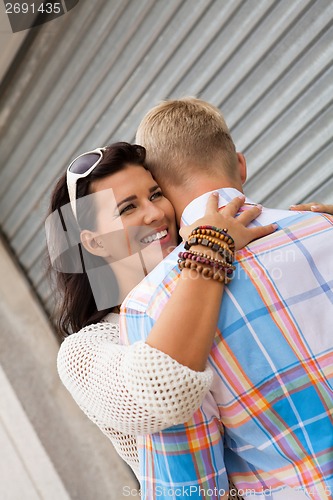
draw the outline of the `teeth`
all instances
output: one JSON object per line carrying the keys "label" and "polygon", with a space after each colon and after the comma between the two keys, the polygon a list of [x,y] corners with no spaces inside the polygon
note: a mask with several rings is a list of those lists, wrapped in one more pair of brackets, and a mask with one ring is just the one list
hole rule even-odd
{"label": "teeth", "polygon": [[144,244],[150,243],[153,241],[159,240],[166,236],[168,233],[167,229],[162,231],[149,236],[142,239],[141,242],[146,243]]}

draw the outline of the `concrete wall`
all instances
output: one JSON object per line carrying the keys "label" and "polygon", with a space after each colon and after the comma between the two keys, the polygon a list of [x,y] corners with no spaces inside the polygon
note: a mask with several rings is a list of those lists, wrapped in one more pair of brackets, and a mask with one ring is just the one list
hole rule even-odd
{"label": "concrete wall", "polygon": [[87,418],[78,408],[59,380],[56,369],[56,359],[58,344],[46,318],[25,278],[14,262],[4,243],[0,239],[0,385],[1,389],[0,406],[0,500],[33,500],[37,499],[56,500],[76,499],[81,500],[115,500],[123,497],[123,487],[138,488],[132,472],[117,455],[108,439]]}

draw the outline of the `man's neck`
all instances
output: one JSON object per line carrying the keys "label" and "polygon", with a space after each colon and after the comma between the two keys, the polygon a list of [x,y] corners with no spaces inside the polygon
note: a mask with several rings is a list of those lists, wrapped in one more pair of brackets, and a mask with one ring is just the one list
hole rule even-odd
{"label": "man's neck", "polygon": [[173,187],[164,189],[166,197],[170,200],[174,207],[178,224],[180,223],[182,214],[187,205],[196,198],[208,192],[223,188],[234,188],[243,193],[243,188],[241,182],[236,182],[232,180],[221,177],[212,179],[204,177],[206,178],[197,178],[195,179],[185,187],[183,186],[171,186]]}

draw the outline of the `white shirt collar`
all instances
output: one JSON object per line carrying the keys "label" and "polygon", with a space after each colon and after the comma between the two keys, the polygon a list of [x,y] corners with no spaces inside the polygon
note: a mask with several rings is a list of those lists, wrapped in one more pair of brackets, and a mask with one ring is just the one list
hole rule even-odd
{"label": "white shirt collar", "polygon": [[[182,215],[181,220],[181,226],[186,225],[192,224],[197,218],[197,213],[204,213],[209,195],[215,191],[219,192],[219,207],[223,206],[230,202],[235,197],[242,195],[243,193],[234,188],[221,188],[203,194],[191,201],[185,208]],[[255,205],[256,203],[246,197],[245,203]]]}

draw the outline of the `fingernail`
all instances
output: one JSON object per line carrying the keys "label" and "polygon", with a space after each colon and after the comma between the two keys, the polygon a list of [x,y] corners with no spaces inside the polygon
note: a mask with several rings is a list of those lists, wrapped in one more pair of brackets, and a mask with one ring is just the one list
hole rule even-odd
{"label": "fingernail", "polygon": [[212,195],[217,197],[218,195],[219,197],[219,193],[216,191],[212,193]]}
{"label": "fingernail", "polygon": [[277,225],[279,224],[273,223],[272,226],[274,229],[274,230],[278,229],[279,226]]}
{"label": "fingernail", "polygon": [[311,208],[311,210],[316,211],[320,210],[320,206],[318,205],[312,205]]}
{"label": "fingernail", "polygon": [[245,195],[240,195],[237,197],[241,200],[245,200]]}
{"label": "fingernail", "polygon": [[290,205],[289,209],[295,208],[297,206],[295,205]]}
{"label": "fingernail", "polygon": [[263,206],[261,204],[257,204],[257,208],[261,210],[262,210]]}

